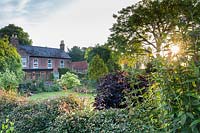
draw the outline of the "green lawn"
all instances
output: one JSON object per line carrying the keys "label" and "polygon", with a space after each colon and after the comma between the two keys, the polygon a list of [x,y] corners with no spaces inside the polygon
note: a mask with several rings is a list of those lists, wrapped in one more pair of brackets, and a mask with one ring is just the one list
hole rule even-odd
{"label": "green lawn", "polygon": [[46,92],[35,94],[29,97],[28,99],[31,101],[39,101],[47,99],[52,99],[58,97],[65,96],[69,96],[67,95],[72,94],[74,95],[82,98],[86,98],[90,101],[93,102],[94,100],[95,94],[87,94],[74,92],[73,90],[62,90],[64,91],[52,92]]}

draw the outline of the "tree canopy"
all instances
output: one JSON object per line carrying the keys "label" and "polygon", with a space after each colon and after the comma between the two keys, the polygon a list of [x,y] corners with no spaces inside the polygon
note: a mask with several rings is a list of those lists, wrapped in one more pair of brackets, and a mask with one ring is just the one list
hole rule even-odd
{"label": "tree canopy", "polygon": [[29,38],[29,34],[23,30],[23,28],[16,26],[13,24],[9,24],[9,25],[4,27],[0,29],[0,38],[2,38],[6,36],[8,36],[9,40],[10,40],[13,35],[17,35],[19,42],[20,45],[30,45],[32,44],[32,40]]}
{"label": "tree canopy", "polygon": [[87,61],[90,62],[92,61],[90,60],[92,60],[94,56],[99,55],[102,60],[103,58],[103,60],[106,64],[111,57],[111,51],[108,49],[102,46],[97,45],[96,47],[91,48],[89,52],[88,51]]}
{"label": "tree canopy", "polygon": [[90,79],[95,80],[99,80],[99,78],[100,78],[108,73],[108,69],[103,60],[104,59],[101,59],[99,55],[95,55],[97,56],[94,56],[92,60],[89,64],[88,73]]}
{"label": "tree canopy", "polygon": [[22,73],[22,71],[21,58],[16,49],[16,48],[9,44],[8,40],[6,39],[0,39],[0,72],[3,73],[7,71],[7,70],[14,73],[18,78],[21,78],[22,76],[23,71]]}
{"label": "tree canopy", "polygon": [[[119,51],[123,53],[131,53],[129,54],[135,53],[139,51],[140,53],[146,51],[144,52],[154,53],[159,56],[160,52],[166,48],[173,44],[173,37],[177,32],[181,33],[181,37],[184,32],[191,28],[191,26],[196,27],[193,25],[195,21],[198,22],[199,18],[198,16],[199,14],[200,5],[198,1],[194,0],[180,0],[182,1],[176,0],[143,0],[134,5],[125,8],[118,12],[118,15],[113,15],[116,20],[116,22],[111,29],[112,33],[109,39],[109,44],[114,50]],[[153,50],[151,51],[147,50],[150,48]]]}
{"label": "tree canopy", "polygon": [[74,46],[70,49],[68,49],[69,55],[70,56],[72,61],[83,61],[84,59],[85,50],[83,47],[81,50],[81,48],[77,46]]}
{"label": "tree canopy", "polygon": [[97,55],[102,59],[107,66],[110,73],[111,72],[112,72],[116,70],[120,70],[120,67],[117,62],[117,56],[115,56],[117,55],[113,56],[112,52],[108,47],[107,49],[106,45],[101,46],[97,45],[96,47],[90,48],[89,48],[87,52],[86,50],[86,57],[85,57],[89,63],[90,63],[93,58]]}

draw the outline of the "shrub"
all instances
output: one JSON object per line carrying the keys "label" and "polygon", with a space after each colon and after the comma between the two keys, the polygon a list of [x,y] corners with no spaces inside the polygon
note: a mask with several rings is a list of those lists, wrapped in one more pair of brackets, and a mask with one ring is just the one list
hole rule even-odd
{"label": "shrub", "polygon": [[78,76],[69,72],[68,72],[60,77],[62,78],[58,80],[59,85],[60,85],[65,89],[69,88],[70,89],[76,86],[80,85],[80,79],[79,81]]}
{"label": "shrub", "polygon": [[[18,80],[23,78],[23,74],[24,74],[22,70],[21,58],[15,47],[14,47],[11,45],[10,45],[7,37],[3,38],[1,38],[0,41],[0,47],[1,45],[0,52],[0,72],[3,73],[11,72],[15,74],[13,75],[16,75],[16,79],[18,79],[15,81],[19,81]],[[9,81],[10,82],[13,80]]]}
{"label": "shrub", "polygon": [[17,89],[19,83],[21,79],[17,79],[19,78],[15,75],[15,73],[8,70],[4,71],[6,72],[0,72],[0,89],[9,90],[16,90],[16,87]]}
{"label": "shrub", "polygon": [[108,110],[106,111],[100,111],[94,112],[96,111],[88,112],[89,111],[83,112],[77,112],[71,115],[62,115],[57,118],[53,126],[55,128],[48,128],[49,132],[58,132],[56,133],[70,132],[74,133],[79,132],[114,132],[118,133],[122,132],[126,133],[131,132],[132,128],[131,121],[128,117],[128,115],[127,111],[123,110]]}
{"label": "shrub", "polygon": [[114,74],[109,74],[100,80],[97,90],[97,96],[96,96],[94,105],[96,109],[100,109],[117,108],[121,108],[125,107],[125,106],[121,104],[124,100],[125,101],[124,93],[122,92],[126,91],[130,91],[130,85],[128,82],[127,73],[123,72],[118,72]]}
{"label": "shrub", "polygon": [[5,122],[2,123],[0,127],[0,129],[1,133],[5,133],[3,132],[8,133],[13,133],[14,131],[14,123],[8,119],[6,119]]}
{"label": "shrub", "polygon": [[38,81],[28,81],[22,84],[20,84],[18,89],[20,93],[24,94],[35,93],[48,92],[52,92],[61,90],[61,89],[60,85],[56,82],[47,83],[47,85],[44,81],[40,81],[36,80]]}
{"label": "shrub", "polygon": [[145,74],[141,71],[138,71],[136,68],[136,71],[133,71],[129,73],[129,81],[131,88],[131,90],[127,92],[126,93],[126,101],[125,103],[131,107],[136,106],[138,104],[142,103],[144,101],[146,93],[149,89],[149,85],[150,87],[152,83],[150,82],[149,77],[149,76]]}
{"label": "shrub", "polygon": [[26,98],[24,97],[19,96],[16,92],[12,91],[2,91],[1,89],[0,96],[0,117],[3,116],[5,116],[9,114],[9,112],[10,112],[15,108],[21,103],[26,102]]}
{"label": "shrub", "polygon": [[[146,92],[146,88],[147,88],[149,83],[145,76],[141,75],[132,76],[132,77],[127,74],[129,73],[123,72],[117,72],[115,73],[106,75],[105,77],[100,80],[97,90],[97,96],[96,96],[94,105],[96,109],[100,109],[117,108],[122,108],[126,107],[127,102],[129,102],[131,101],[132,106],[135,106],[135,103],[138,102],[142,102],[142,95]],[[128,101],[126,99],[128,98]]]}
{"label": "shrub", "polygon": [[67,68],[58,68],[59,76],[60,79],[61,77],[61,76],[67,73],[68,72],[69,72],[71,71]]}
{"label": "shrub", "polygon": [[14,129],[15,127],[15,132],[21,132],[19,133],[26,132],[31,132],[29,133],[36,132],[46,132],[46,130],[48,127],[52,127],[53,124],[55,120],[58,116],[62,114],[66,114],[70,115],[74,111],[83,109],[83,104],[81,100],[71,95],[67,97],[63,97],[55,99],[43,101],[36,103],[29,103],[18,106],[11,112],[9,114],[9,118],[13,120],[15,122]]}
{"label": "shrub", "polygon": [[80,93],[93,93],[93,91],[88,89],[87,86],[82,86],[74,88],[74,91]]}
{"label": "shrub", "polygon": [[101,59],[99,55],[97,55],[93,57],[89,65],[88,71],[88,75],[91,80],[99,80],[99,79],[107,74],[108,74],[108,69],[106,65],[103,60],[104,59]]}
{"label": "shrub", "polygon": [[53,83],[52,85],[48,85],[47,87],[47,84],[44,88],[44,92],[54,92],[62,90],[61,89],[60,85],[56,84],[58,83]]}
{"label": "shrub", "polygon": [[[12,123],[8,122],[7,121],[8,118],[6,117],[9,116],[14,110],[16,108],[21,104],[26,102],[26,99],[24,97],[20,97],[16,92],[10,91],[6,91],[0,90],[0,125],[2,125],[6,125],[4,124],[11,126],[10,124]],[[1,126],[0,129],[0,131],[4,129],[2,129],[3,127]]]}
{"label": "shrub", "polygon": [[[168,132],[200,132],[200,93],[199,89],[200,85],[199,78],[199,66],[192,61],[188,60],[182,60],[182,58],[177,58],[177,62],[172,62],[167,64],[168,60],[157,60],[155,66],[158,70],[152,74],[153,79],[155,82],[152,87],[155,91],[153,92],[157,94],[155,98],[158,99],[157,102],[160,107],[158,109],[161,116],[159,119],[162,123],[167,123],[162,127]],[[182,63],[186,63],[186,66],[182,65]]]}

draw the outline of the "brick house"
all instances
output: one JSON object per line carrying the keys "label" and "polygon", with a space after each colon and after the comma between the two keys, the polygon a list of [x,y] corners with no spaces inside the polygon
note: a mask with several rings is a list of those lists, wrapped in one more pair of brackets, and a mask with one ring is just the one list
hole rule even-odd
{"label": "brick house", "polygon": [[18,53],[21,55],[23,71],[25,72],[25,79],[28,80],[34,80],[39,79],[47,81],[54,77],[55,78],[59,78],[58,68],[71,68],[71,63],[70,56],[65,51],[65,45],[63,40],[62,42],[61,40],[60,49],[56,48],[52,48],[35,46],[23,45],[19,45],[17,38],[18,37],[12,37],[10,41],[10,43],[14,45],[17,49]]}
{"label": "brick house", "polygon": [[83,73],[83,74],[87,73],[88,65],[87,61],[80,61],[78,62],[72,62],[71,66],[72,70],[73,71],[77,73]]}

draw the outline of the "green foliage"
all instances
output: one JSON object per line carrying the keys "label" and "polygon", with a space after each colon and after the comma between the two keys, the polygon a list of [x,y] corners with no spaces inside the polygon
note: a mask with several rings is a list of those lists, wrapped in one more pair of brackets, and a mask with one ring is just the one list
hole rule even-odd
{"label": "green foliage", "polygon": [[21,80],[17,78],[17,77],[14,72],[12,72],[8,70],[6,70],[6,71],[2,73],[1,71],[0,74],[0,89],[7,90],[16,90],[17,86],[18,88],[19,83]]}
{"label": "green foliage", "polygon": [[105,63],[108,62],[108,61],[111,57],[111,51],[109,49],[102,47],[104,46],[98,46],[97,44],[97,46],[91,49],[88,54],[87,61],[90,62],[91,62],[93,58],[97,55],[99,55],[99,56]]}
{"label": "green foliage", "polygon": [[13,112],[13,116],[11,116],[15,121],[15,128],[16,132],[28,132],[26,131],[33,132],[45,132],[45,129],[50,126],[51,128],[51,124],[55,121],[56,117],[60,115],[62,113],[68,113],[72,111],[72,110],[76,110],[80,109],[79,104],[80,104],[79,101],[76,101],[72,98],[60,98],[58,99],[47,101],[40,103],[36,103],[20,106],[14,110],[16,111]]}
{"label": "green foliage", "polygon": [[88,72],[89,78],[93,80],[99,80],[99,78],[100,78],[107,74],[108,73],[108,69],[106,65],[105,65],[103,60],[98,56],[100,55],[96,55],[96,57],[95,55],[89,65]]}
{"label": "green foliage", "polygon": [[80,48],[81,47],[75,46],[74,46],[70,49],[68,49],[68,53],[71,58],[71,59],[73,62],[78,61],[83,61],[84,59],[85,50]]}
{"label": "green foliage", "polygon": [[13,133],[14,131],[14,123],[12,122],[8,119],[6,119],[4,123],[2,123],[0,131],[0,133],[5,133],[3,132],[8,133]]}
{"label": "green foliage", "polygon": [[[58,68],[59,76],[59,78],[62,78],[60,77],[68,72],[70,72],[70,69],[66,68]],[[70,55],[70,57],[71,57],[71,56]]]}
{"label": "green foliage", "polygon": [[50,84],[46,84],[44,83],[46,82],[37,80],[35,81],[27,81],[23,83],[19,84],[19,86],[18,90],[21,94],[25,94],[29,95],[30,93],[34,93],[49,92],[53,92],[61,90],[61,89],[60,85],[56,82],[48,83]]}
{"label": "green foliage", "polygon": [[[38,103],[28,103],[18,104],[14,109],[10,111],[8,116],[10,120],[14,121],[15,122],[14,126],[15,132],[19,133],[24,132],[47,132],[46,128],[52,128],[52,126],[55,120],[59,115],[66,114],[70,115],[73,112],[77,110],[82,110],[83,108],[83,104],[81,100],[71,95],[71,96],[54,99],[50,100],[42,101]],[[7,110],[1,110],[1,114],[2,112],[4,114],[0,116],[0,125],[7,119],[5,115]],[[10,102],[12,101],[8,101],[6,102]],[[4,104],[6,103],[2,103],[0,104]]]}
{"label": "green foliage", "polygon": [[6,72],[4,71],[8,70],[15,73],[16,77],[19,79],[21,79],[23,75],[21,62],[21,58],[19,54],[18,54],[16,49],[12,46],[9,44],[7,39],[0,39],[0,72]]}
{"label": "green foliage", "polygon": [[184,131],[189,132],[193,132],[200,131],[200,123],[198,123],[198,119],[200,118],[200,99],[199,94],[200,96],[199,85],[200,87],[199,80],[199,73],[200,75],[199,66],[194,65],[193,61],[186,61],[187,65],[188,66],[182,66],[180,62],[171,63],[167,65],[165,60],[161,61],[157,61],[156,68],[159,71],[153,74],[154,79],[157,84],[158,85],[154,85],[154,88],[162,88],[158,90],[158,92],[160,99],[159,103],[161,107],[161,113],[166,117],[163,117],[162,121],[164,121],[168,120],[168,124],[169,124],[166,128],[171,132],[175,132],[179,131],[182,132]]}
{"label": "green foliage", "polygon": [[120,133],[120,132],[127,133],[132,132],[132,128],[133,128],[131,121],[128,117],[127,112],[126,110],[109,110],[105,111],[89,112],[88,111],[84,112],[77,112],[72,115],[65,115],[59,116],[56,120],[54,124],[54,128],[50,128],[49,131],[52,132],[62,133],[63,132],[70,132],[74,133],[79,132],[104,132],[109,133],[113,132]]}
{"label": "green foliage", "polygon": [[0,38],[2,38],[6,36],[7,36],[9,37],[9,41],[13,34],[15,35],[17,35],[19,42],[20,45],[30,45],[32,44],[32,40],[28,38],[30,37],[29,36],[27,32],[24,32],[22,28],[14,25],[15,24],[9,24],[9,25],[4,27],[0,29]]}
{"label": "green foliage", "polygon": [[[129,55],[133,55],[137,53],[141,53],[145,52],[153,54],[151,52],[156,51],[157,57],[160,55],[159,52],[165,49],[165,50],[172,44],[176,44],[181,39],[177,39],[176,35],[180,33],[183,36],[187,35],[191,29],[197,29],[194,27],[198,27],[199,23],[198,19],[200,15],[198,11],[200,9],[200,5],[199,1],[185,0],[180,1],[176,0],[143,0],[131,6],[126,7],[119,11],[117,15],[114,15],[116,22],[111,29],[112,33],[109,39],[109,47],[119,52],[124,53],[128,53]],[[152,48],[154,50],[149,52],[148,47]]]}
{"label": "green foliage", "polygon": [[12,91],[4,91],[0,90],[0,127],[1,125],[0,130],[1,133],[5,133],[9,132],[7,133],[13,132],[14,126],[14,120],[9,118],[9,117],[17,106],[23,101],[25,101],[25,98],[23,97],[19,97],[17,93]]}
{"label": "green foliage", "polygon": [[[20,55],[17,52],[15,48],[10,45],[9,44],[7,39],[0,39],[0,71],[2,78],[1,76],[1,81],[0,81],[2,85],[5,85],[1,87],[0,88],[4,87],[9,86],[8,83],[10,82],[12,87],[12,85],[14,85],[21,80],[22,80],[23,76],[23,73],[22,68]],[[17,88],[12,88],[15,89]],[[5,87],[4,89],[6,89]],[[6,81],[7,80],[9,81]]]}
{"label": "green foliage", "polygon": [[5,116],[9,116],[14,109],[22,102],[24,102],[27,100],[23,97],[19,97],[19,96],[16,92],[12,91],[4,91],[0,90],[0,111],[1,109],[0,114],[0,125],[4,124],[3,123],[5,124],[6,119],[9,119]]}
{"label": "green foliage", "polygon": [[[128,96],[127,99],[130,108],[129,111],[129,115],[133,123],[134,128],[134,132],[140,131],[143,132],[199,132],[200,123],[199,121],[200,115],[199,111],[200,106],[199,87],[199,66],[197,66],[190,60],[185,62],[187,65],[182,66],[183,60],[179,60],[173,61],[169,63],[169,60],[164,58],[160,58],[153,61],[152,64],[153,69],[156,69],[156,71],[151,72],[148,77],[151,77],[151,84],[149,84],[149,87],[144,94],[139,96],[143,99],[143,102],[136,102],[136,105],[133,109],[132,105],[134,100],[139,98]],[[137,83],[137,81],[133,78],[130,82]],[[132,93],[136,93],[134,90]]]}
{"label": "green foliage", "polygon": [[58,80],[58,82],[64,89],[68,89],[66,88],[70,89],[76,86],[80,85],[80,80],[79,80],[77,75],[76,75],[72,73],[68,72],[60,77],[62,78]]}
{"label": "green foliage", "polygon": [[116,55],[114,56],[110,49],[106,48],[105,46],[101,46],[97,45],[97,46],[93,48],[89,48],[89,51],[85,54],[87,54],[87,57],[86,58],[89,63],[91,62],[93,58],[97,55],[99,55],[99,56],[104,62],[107,66],[109,72],[114,72],[121,69],[118,63],[117,62],[117,58],[116,60],[117,56]]}

